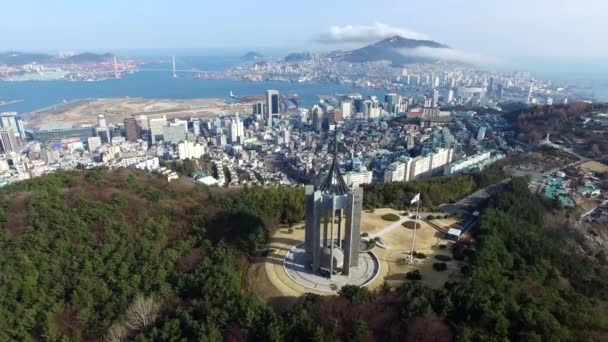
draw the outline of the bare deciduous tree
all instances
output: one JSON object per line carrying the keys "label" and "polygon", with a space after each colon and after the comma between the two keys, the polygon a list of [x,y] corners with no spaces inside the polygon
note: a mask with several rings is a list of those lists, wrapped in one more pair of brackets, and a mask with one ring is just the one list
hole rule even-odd
{"label": "bare deciduous tree", "polygon": [[108,330],[104,338],[104,342],[120,342],[124,341],[128,331],[126,327],[121,323],[117,322],[113,324],[112,324]]}
{"label": "bare deciduous tree", "polygon": [[139,330],[147,326],[155,321],[158,315],[160,309],[160,305],[153,296],[147,297],[143,295],[138,295],[127,311],[126,316],[126,324],[128,328],[135,330]]}

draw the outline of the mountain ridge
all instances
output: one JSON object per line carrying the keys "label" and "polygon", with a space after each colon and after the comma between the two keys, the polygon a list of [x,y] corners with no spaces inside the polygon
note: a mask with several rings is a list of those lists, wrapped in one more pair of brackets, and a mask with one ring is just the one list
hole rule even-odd
{"label": "mountain ridge", "polygon": [[69,56],[63,57],[42,53],[33,53],[14,51],[8,51],[6,52],[0,52],[0,65],[20,65],[33,63],[42,64],[54,63],[59,64],[86,63],[96,63],[108,61],[114,57],[114,54],[110,53],[104,53],[102,54],[87,52],[76,54]]}
{"label": "mountain ridge", "polygon": [[404,54],[401,50],[422,48],[439,49],[452,49],[448,46],[431,40],[419,40],[406,38],[396,35],[357,49],[343,52],[335,53],[333,57],[341,59],[347,62],[360,63],[387,60],[396,65],[409,64],[427,62],[434,62],[438,59],[428,57]]}
{"label": "mountain ridge", "polygon": [[260,60],[265,58],[266,57],[262,54],[255,51],[250,51],[240,57],[242,60],[251,61]]}

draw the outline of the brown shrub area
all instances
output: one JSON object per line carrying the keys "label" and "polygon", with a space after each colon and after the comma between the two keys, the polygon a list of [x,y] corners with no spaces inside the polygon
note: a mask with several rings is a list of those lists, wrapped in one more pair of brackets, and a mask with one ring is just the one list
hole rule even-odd
{"label": "brown shrub area", "polygon": [[426,317],[420,317],[413,320],[409,325],[406,337],[406,341],[411,342],[448,342],[454,340],[454,335],[449,326],[436,316],[430,316]]}
{"label": "brown shrub area", "polygon": [[54,320],[55,324],[61,335],[68,336],[79,337],[82,328],[82,324],[78,318],[78,314],[77,310],[72,307],[67,307],[55,315]]}
{"label": "brown shrub area", "polygon": [[205,256],[205,252],[202,248],[198,247],[199,248],[194,248],[187,252],[181,257],[177,261],[175,266],[178,271],[185,272],[189,272],[194,270],[200,262]]}
{"label": "brown shrub area", "polygon": [[[404,327],[401,323],[397,309],[398,297],[394,294],[388,294],[370,302],[361,304],[354,304],[344,297],[326,297],[310,298],[314,301],[319,301],[318,310],[314,317],[332,317],[318,323],[328,330],[332,330],[337,327],[336,334],[342,340],[348,340],[349,336],[350,328],[354,322],[359,321],[365,322],[367,326],[367,331],[360,338],[361,341],[365,341],[374,340],[374,336],[381,340],[399,340],[403,334]],[[334,325],[334,322],[339,322],[339,324]]]}
{"label": "brown shrub area", "polygon": [[9,203],[7,210],[8,216],[6,224],[6,229],[11,233],[15,235],[19,235],[23,233],[27,228],[27,224],[26,220],[27,214],[27,206],[32,193],[28,192],[21,192],[12,198]]}

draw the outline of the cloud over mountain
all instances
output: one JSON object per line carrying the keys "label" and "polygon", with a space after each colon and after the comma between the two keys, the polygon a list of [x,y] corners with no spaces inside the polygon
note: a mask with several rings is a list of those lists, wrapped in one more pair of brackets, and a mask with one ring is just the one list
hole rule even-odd
{"label": "cloud over mountain", "polygon": [[495,58],[476,53],[469,52],[461,50],[449,48],[440,48],[418,47],[416,48],[409,48],[399,49],[399,53],[406,57],[411,57],[450,62],[473,64],[495,64],[499,63],[499,60]]}
{"label": "cloud over mountain", "polygon": [[317,41],[330,44],[349,43],[367,43],[384,39],[389,37],[396,36],[412,39],[429,39],[426,34],[421,33],[404,28],[395,27],[377,21],[374,25],[355,25],[333,26],[330,27],[328,32],[321,34],[317,39]]}

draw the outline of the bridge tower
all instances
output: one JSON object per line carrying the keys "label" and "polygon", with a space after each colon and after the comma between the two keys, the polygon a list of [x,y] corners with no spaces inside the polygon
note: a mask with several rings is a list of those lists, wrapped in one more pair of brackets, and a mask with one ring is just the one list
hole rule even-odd
{"label": "bridge tower", "polygon": [[172,56],[172,69],[173,75],[172,73],[173,78],[177,78],[176,69],[176,65],[175,56]]}
{"label": "bridge tower", "polygon": [[119,79],[120,77],[120,76],[117,63],[117,59],[116,55],[114,55],[113,60],[114,71],[114,75],[115,79]]}

